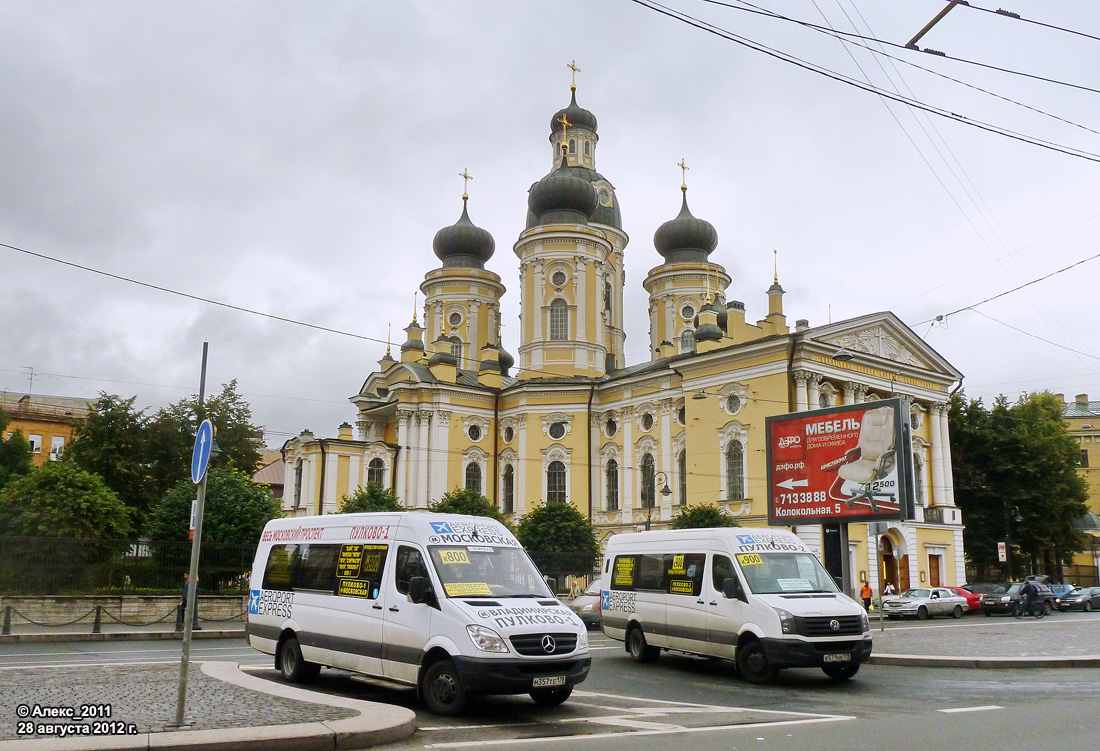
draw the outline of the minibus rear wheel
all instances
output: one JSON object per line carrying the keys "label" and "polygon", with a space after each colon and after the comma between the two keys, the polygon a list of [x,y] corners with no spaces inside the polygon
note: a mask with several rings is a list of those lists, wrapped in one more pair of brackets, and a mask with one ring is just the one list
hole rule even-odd
{"label": "minibus rear wheel", "polygon": [[559,687],[536,689],[530,692],[530,695],[535,702],[543,706],[558,706],[567,700],[572,692],[574,686],[564,686]]}
{"label": "minibus rear wheel", "polygon": [[303,657],[298,640],[292,636],[283,641],[280,654],[280,669],[284,680],[293,683],[307,683],[313,681],[319,673],[321,666],[317,664],[308,662]]}
{"label": "minibus rear wheel", "polygon": [[640,626],[634,626],[629,632],[627,636],[627,646],[630,656],[635,662],[644,663],[656,662],[660,654],[660,649],[647,644],[644,634]]}
{"label": "minibus rear wheel", "polygon": [[424,672],[421,680],[420,693],[425,704],[431,712],[444,716],[455,716],[461,713],[466,700],[466,692],[462,684],[460,675],[452,661],[448,659],[441,659],[428,667]]}

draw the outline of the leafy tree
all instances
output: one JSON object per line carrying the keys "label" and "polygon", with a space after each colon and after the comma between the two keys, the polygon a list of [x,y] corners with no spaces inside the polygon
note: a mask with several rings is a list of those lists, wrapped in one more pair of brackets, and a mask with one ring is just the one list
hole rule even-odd
{"label": "leafy tree", "polygon": [[456,488],[444,494],[441,499],[429,505],[429,510],[438,513],[450,513],[489,517],[509,526],[504,516],[492,502],[476,491],[465,488]]}
{"label": "leafy tree", "polygon": [[115,492],[108,488],[101,478],[70,463],[52,462],[8,484],[0,493],[0,528],[5,535],[20,536],[119,540],[131,534],[131,513]]}
{"label": "leafy tree", "polygon": [[675,517],[670,525],[672,529],[731,527],[741,526],[736,520],[716,505],[708,504],[702,504],[685,508]]}
{"label": "leafy tree", "polygon": [[29,474],[34,469],[31,446],[29,442],[20,431],[16,430],[5,440],[2,436],[10,421],[10,417],[4,410],[0,408],[0,488],[4,487],[8,482],[16,478]]}
{"label": "leafy tree", "polygon": [[[253,544],[257,542],[266,522],[281,515],[279,501],[270,496],[267,486],[251,482],[249,476],[235,469],[216,467],[208,470],[202,529],[202,541],[238,544]],[[155,508],[146,529],[151,538],[158,541],[188,540],[191,506],[198,487],[188,479],[172,488]]]}
{"label": "leafy tree", "polygon": [[997,542],[1008,539],[1019,553],[1013,557],[1013,573],[1018,576],[1023,570],[1019,554],[1028,558],[1034,571],[1042,559],[1048,572],[1053,572],[1059,560],[1083,548],[1086,540],[1073,523],[1087,512],[1087,488],[1076,470],[1081,448],[1067,430],[1059,398],[1049,393],[1023,395],[1013,406],[1001,395],[987,411],[980,400],[967,400],[964,393],[953,396],[950,402],[951,447],[957,505],[962,509],[965,523],[964,540],[968,558],[983,572],[997,567]]}
{"label": "leafy tree", "polygon": [[577,553],[596,557],[600,552],[600,547],[595,530],[589,519],[582,514],[571,504],[560,501],[550,501],[539,506],[525,514],[518,523],[516,535],[522,545],[529,551]]}
{"label": "leafy tree", "polygon": [[78,426],[76,434],[64,454],[64,461],[71,462],[81,469],[98,475],[126,506],[135,511],[138,524],[142,522],[158,492],[167,488],[158,488],[154,468],[150,466],[146,441],[148,421],[142,411],[134,409],[135,396],[128,399],[102,392],[85,420]]}
{"label": "leafy tree", "polygon": [[345,496],[342,500],[339,513],[382,512],[404,511],[405,509],[395,494],[390,490],[382,487],[379,483],[371,482],[364,488],[359,488],[356,493],[351,496]]}

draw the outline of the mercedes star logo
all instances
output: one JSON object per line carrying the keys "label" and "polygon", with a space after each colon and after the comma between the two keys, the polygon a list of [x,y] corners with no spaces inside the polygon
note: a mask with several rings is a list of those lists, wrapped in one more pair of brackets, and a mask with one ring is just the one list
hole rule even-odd
{"label": "mercedes star logo", "polygon": [[553,653],[556,648],[556,643],[554,639],[551,635],[547,634],[542,637],[541,641],[541,645],[544,651],[549,654]]}
{"label": "mercedes star logo", "polygon": [[837,619],[833,619],[829,621],[829,626],[832,631],[840,631],[840,623]]}

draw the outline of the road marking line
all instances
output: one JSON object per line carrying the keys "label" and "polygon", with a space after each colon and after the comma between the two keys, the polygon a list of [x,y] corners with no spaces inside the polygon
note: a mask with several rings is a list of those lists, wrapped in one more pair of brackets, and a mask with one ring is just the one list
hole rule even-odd
{"label": "road marking line", "polygon": [[[636,736],[661,735],[677,733],[693,733],[750,729],[773,728],[780,726],[798,725],[827,722],[854,720],[855,716],[829,715],[819,715],[802,719],[734,725],[725,725],[701,727],[653,730],[641,730],[618,733],[583,734],[572,736],[560,736],[529,738],[522,739],[523,743],[561,742],[574,740],[591,741],[602,738],[630,738]],[[431,744],[425,744],[424,748],[455,748],[473,746],[516,744],[518,739],[510,738],[495,740],[463,741]]]}
{"label": "road marking line", "polygon": [[966,707],[956,708],[940,709],[936,711],[943,713],[954,713],[973,712],[997,710],[1003,709],[1003,707],[995,705],[986,705],[982,706]]}
{"label": "road marking line", "polygon": [[597,725],[605,725],[629,728],[637,730],[684,730],[683,726],[666,723],[660,723],[617,717],[605,717],[601,718],[589,718],[588,722]]}

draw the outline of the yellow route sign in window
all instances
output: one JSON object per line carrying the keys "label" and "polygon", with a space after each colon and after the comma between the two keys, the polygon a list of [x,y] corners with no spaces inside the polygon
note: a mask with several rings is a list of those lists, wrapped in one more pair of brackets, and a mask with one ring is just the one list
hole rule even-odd
{"label": "yellow route sign in window", "polygon": [[491,596],[491,591],[487,583],[479,582],[453,582],[449,583],[444,583],[444,588],[447,595],[451,597],[457,597],[473,595],[480,595]]}
{"label": "yellow route sign in window", "polygon": [[442,564],[469,564],[470,562],[466,551],[461,549],[438,550],[439,559]]}
{"label": "yellow route sign in window", "polygon": [[736,557],[741,566],[758,565],[764,563],[760,555],[755,553],[751,553],[747,554],[741,554]]}

